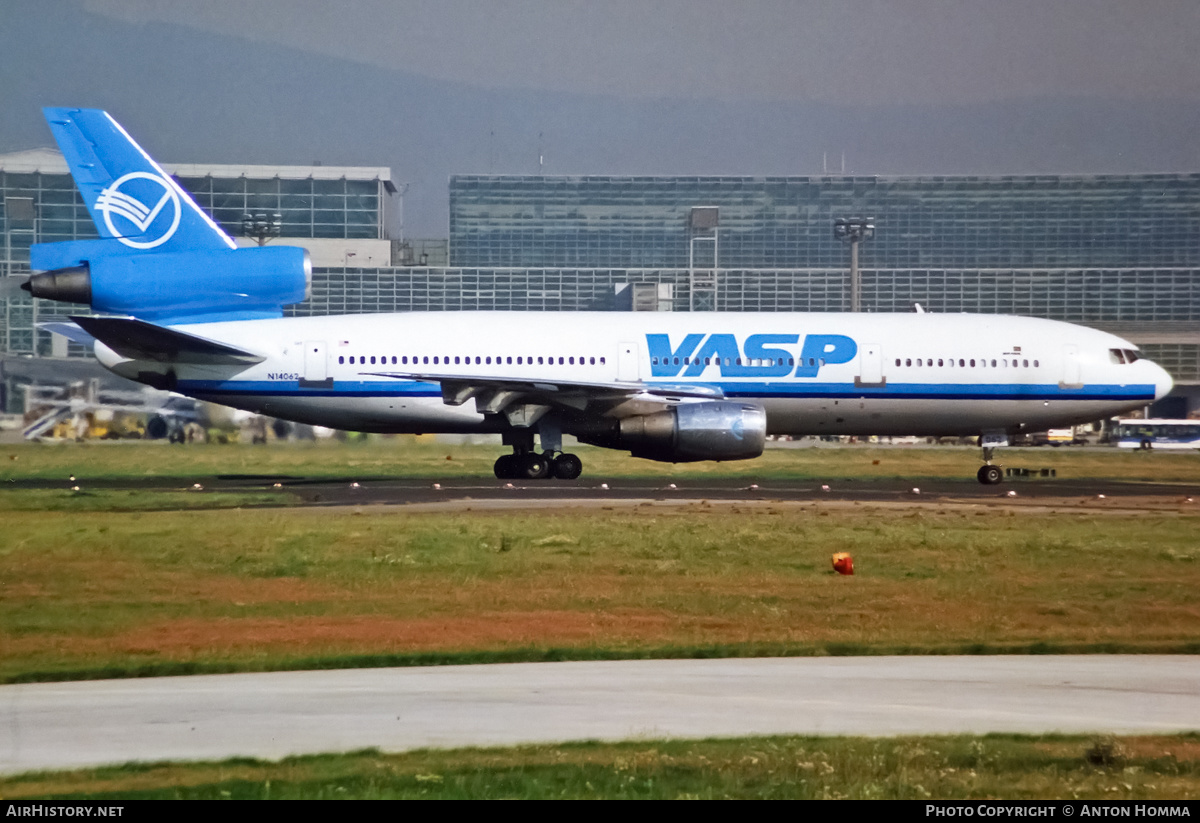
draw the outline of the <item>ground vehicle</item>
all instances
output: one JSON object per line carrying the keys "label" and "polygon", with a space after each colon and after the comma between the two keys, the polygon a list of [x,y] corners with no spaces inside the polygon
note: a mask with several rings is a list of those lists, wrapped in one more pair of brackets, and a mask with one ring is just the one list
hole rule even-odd
{"label": "ground vehicle", "polygon": [[1031,444],[1037,446],[1048,445],[1053,447],[1088,444],[1086,438],[1077,436],[1073,428],[1055,428],[1042,432],[1033,433],[1030,437]]}
{"label": "ground vehicle", "polygon": [[1200,449],[1200,420],[1142,419],[1120,419],[1112,432],[1111,441],[1121,448],[1154,449]]}

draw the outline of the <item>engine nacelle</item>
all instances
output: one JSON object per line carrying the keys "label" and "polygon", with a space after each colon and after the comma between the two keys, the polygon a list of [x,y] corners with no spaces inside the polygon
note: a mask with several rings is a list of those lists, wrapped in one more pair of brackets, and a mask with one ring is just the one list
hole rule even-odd
{"label": "engine nacelle", "polygon": [[282,306],[302,302],[310,292],[311,264],[306,249],[285,246],[167,253],[113,253],[113,240],[101,240],[35,245],[30,263],[36,268],[50,269],[32,276],[24,288],[37,298],[89,304],[96,311],[129,315],[153,321],[198,320],[208,315],[221,315],[223,319],[281,316]]}
{"label": "engine nacelle", "polygon": [[766,433],[766,412],[761,406],[724,401],[706,401],[680,404],[664,411],[621,419],[614,430],[598,436],[579,435],[582,441],[612,448],[629,449],[633,456],[666,462],[683,462],[750,459],[760,456],[764,449]]}

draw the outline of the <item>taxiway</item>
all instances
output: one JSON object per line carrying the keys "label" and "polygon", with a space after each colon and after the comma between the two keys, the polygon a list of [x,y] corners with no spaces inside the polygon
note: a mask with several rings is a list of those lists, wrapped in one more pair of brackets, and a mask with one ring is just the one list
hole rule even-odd
{"label": "taxiway", "polygon": [[371,747],[394,751],[431,747],[495,746],[591,739],[616,740],[788,734],[885,736],[1001,732],[1032,733],[1173,733],[1200,728],[1200,656],[1083,656],[882,657],[608,661],[266,673],[0,686],[0,771],[10,773],[139,761],[222,759],[238,755],[274,759],[294,754],[345,751]]}

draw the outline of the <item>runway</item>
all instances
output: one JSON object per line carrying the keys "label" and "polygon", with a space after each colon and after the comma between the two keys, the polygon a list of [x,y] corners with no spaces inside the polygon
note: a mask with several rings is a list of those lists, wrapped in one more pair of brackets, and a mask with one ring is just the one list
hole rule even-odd
{"label": "runway", "polygon": [[574,481],[504,481],[483,477],[429,480],[375,476],[309,477],[286,475],[227,474],[214,476],[16,480],[4,485],[10,489],[68,489],[77,485],[86,490],[132,490],[218,492],[277,491],[289,493],[288,500],[274,505],[314,506],[379,505],[456,508],[539,507],[561,504],[588,505],[693,502],[697,501],[782,502],[836,501],[870,503],[929,501],[1005,504],[1015,502],[1069,505],[1083,501],[1108,500],[1111,507],[1128,501],[1139,508],[1149,504],[1157,507],[1200,501],[1200,484],[1057,478],[1013,478],[998,486],[983,486],[972,478],[905,480],[892,479],[758,480],[701,477],[675,480],[615,477],[582,478]]}
{"label": "runway", "polygon": [[879,657],[618,661],[291,672],[0,686],[0,772],[13,773],[139,761],[220,759],[238,755],[274,759],[294,754],[347,751],[373,746],[391,752],[428,747],[496,746],[592,739],[613,740],[785,734],[880,736],[1001,732],[1170,733],[1200,729],[1200,656],[1082,656]]}

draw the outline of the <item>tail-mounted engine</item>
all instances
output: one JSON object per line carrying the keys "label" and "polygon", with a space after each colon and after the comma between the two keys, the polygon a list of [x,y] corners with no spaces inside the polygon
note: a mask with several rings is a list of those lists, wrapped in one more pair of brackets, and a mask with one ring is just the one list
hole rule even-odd
{"label": "tail-mounted engine", "polygon": [[22,288],[39,298],[90,305],[96,311],[133,316],[154,321],[198,321],[214,315],[226,319],[250,319],[281,316],[283,306],[304,301],[311,288],[311,264],[306,249],[285,246],[177,252],[130,252],[109,239],[34,245],[31,256],[32,268],[46,270],[33,275]]}

